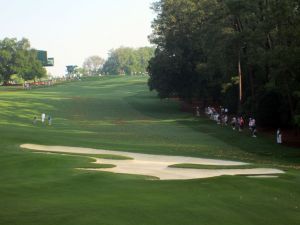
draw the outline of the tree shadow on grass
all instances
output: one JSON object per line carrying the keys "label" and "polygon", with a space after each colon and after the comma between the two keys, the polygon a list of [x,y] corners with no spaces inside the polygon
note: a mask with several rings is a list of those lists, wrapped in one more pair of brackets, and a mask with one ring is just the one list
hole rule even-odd
{"label": "tree shadow on grass", "polygon": [[137,95],[135,95],[124,98],[131,107],[136,110],[140,113],[148,117],[150,117],[158,119],[171,119],[182,118],[186,117],[186,114],[179,111],[179,107],[178,102],[175,101],[170,99],[166,100],[160,100],[153,94],[143,92]]}
{"label": "tree shadow on grass", "polygon": [[227,144],[231,145],[238,148],[243,151],[252,155],[250,159],[272,162],[274,161],[284,163],[289,163],[300,166],[300,150],[295,148],[290,148],[285,146],[281,146],[275,143],[275,139],[274,141],[262,134],[257,137],[258,138],[253,138],[248,130],[246,129],[242,132],[234,131],[229,127],[222,127],[209,120],[206,118],[198,118],[193,121],[183,120],[177,122],[194,130],[198,132],[202,132],[214,137],[222,141]]}
{"label": "tree shadow on grass", "polygon": [[[191,115],[180,111],[178,102],[173,100],[160,100],[154,95],[147,93],[143,93],[138,95],[127,97],[126,100],[130,105],[132,107],[143,115],[151,117],[155,119],[165,119],[167,118],[182,126],[186,127],[200,133],[203,133],[224,142],[228,146],[232,146],[233,149],[238,149],[242,151],[230,151],[229,155],[235,152],[235,157],[242,160],[258,161],[272,163],[290,163],[299,166],[300,164],[300,150],[298,149],[284,146],[280,146],[275,143],[275,139],[273,140],[260,133],[257,138],[252,138],[249,131],[245,129],[242,133],[233,130],[229,127],[222,127],[204,117],[200,118],[195,118]],[[226,154],[226,149],[224,149],[224,153]]]}

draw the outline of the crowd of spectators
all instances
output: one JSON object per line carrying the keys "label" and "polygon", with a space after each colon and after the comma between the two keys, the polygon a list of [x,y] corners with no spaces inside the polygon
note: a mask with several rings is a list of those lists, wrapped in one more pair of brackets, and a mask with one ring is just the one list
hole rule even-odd
{"label": "crowd of spectators", "polygon": [[[217,110],[215,107],[210,106],[205,108],[205,113],[210,119],[215,121],[220,125],[228,126],[229,124],[229,112],[227,108],[221,107],[220,106]],[[245,125],[245,121],[243,117],[241,116],[232,116],[230,122],[230,126],[231,126],[233,130],[237,130],[240,132],[244,131]],[[251,136],[253,137],[257,137],[257,135],[256,120],[253,118],[249,118],[248,123],[249,130],[251,131]]]}
{"label": "crowd of spectators", "polygon": [[[229,112],[227,108],[221,107],[217,108],[209,106],[205,108],[205,114],[212,120],[216,121],[218,125],[228,126],[229,124]],[[232,116],[230,121],[230,125],[232,129],[241,132],[244,130],[245,126],[245,121],[243,117],[241,116]],[[255,138],[257,137],[257,131],[256,122],[255,118],[251,117],[248,120],[248,127],[250,131],[252,137]],[[276,132],[276,143],[281,144],[282,144],[282,134],[280,128],[278,128]],[[196,113],[198,117],[200,114],[199,107],[196,107]]]}

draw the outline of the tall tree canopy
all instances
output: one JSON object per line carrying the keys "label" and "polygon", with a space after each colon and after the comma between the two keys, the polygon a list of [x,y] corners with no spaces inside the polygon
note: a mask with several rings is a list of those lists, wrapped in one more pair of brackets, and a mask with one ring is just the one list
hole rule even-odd
{"label": "tall tree canopy", "polygon": [[87,76],[92,76],[101,74],[101,70],[105,61],[104,59],[99,56],[90,56],[85,60],[83,64],[84,74],[89,75]]}
{"label": "tall tree canopy", "polygon": [[261,123],[268,125],[278,125],[299,120],[300,108],[300,41],[299,37],[300,31],[300,4],[298,0],[281,1],[273,0],[160,0],[153,4],[153,9],[157,15],[152,24],[153,32],[149,40],[157,46],[154,57],[150,61],[148,70],[150,75],[149,86],[151,90],[156,90],[161,98],[172,96],[178,96],[187,101],[194,99],[202,100],[206,104],[218,103],[228,106],[233,111],[255,115]]}
{"label": "tall tree canopy", "polygon": [[46,76],[46,72],[41,63],[37,58],[37,54],[36,50],[30,48],[30,44],[28,40],[24,38],[19,41],[15,38],[9,39],[11,38],[6,38],[0,41],[0,78],[5,84],[10,80],[11,76],[15,74],[24,79],[25,80],[31,80],[36,78],[40,78]]}
{"label": "tall tree canopy", "polygon": [[120,47],[120,48],[113,50],[110,51],[109,56],[104,65],[102,70],[104,73],[113,75],[120,74],[134,75],[135,74],[143,74],[147,72],[148,62],[150,59],[154,54],[154,49],[150,47],[142,47],[137,49],[126,47]]}

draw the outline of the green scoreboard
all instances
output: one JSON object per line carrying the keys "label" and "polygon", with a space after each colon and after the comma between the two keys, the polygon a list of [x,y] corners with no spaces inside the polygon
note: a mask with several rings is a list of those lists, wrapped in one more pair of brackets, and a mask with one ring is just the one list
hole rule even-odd
{"label": "green scoreboard", "polygon": [[37,50],[37,59],[41,62],[44,67],[53,66],[54,66],[54,58],[48,58],[47,55],[47,51],[41,50]]}

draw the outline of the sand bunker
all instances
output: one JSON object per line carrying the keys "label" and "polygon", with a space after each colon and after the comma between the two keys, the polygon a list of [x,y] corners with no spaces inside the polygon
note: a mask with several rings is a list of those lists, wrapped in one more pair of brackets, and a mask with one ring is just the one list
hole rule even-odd
{"label": "sand bunker", "polygon": [[197,169],[175,168],[167,167],[176,164],[187,163],[192,164],[213,165],[232,166],[247,165],[247,163],[232,161],[219,160],[200,158],[176,156],[154,155],[117,151],[92,149],[90,148],[69,147],[61,146],[49,146],[30,144],[22,144],[21,148],[39,151],[63,153],[98,154],[113,154],[133,158],[133,160],[119,160],[101,159],[97,158],[95,163],[102,164],[113,164],[117,166],[113,168],[86,169],[88,170],[112,172],[114,173],[135,174],[140,175],[153,176],[163,180],[192,179],[214,177],[224,175],[268,175],[285,173],[282,171],[277,169],[267,168],[235,169]]}

